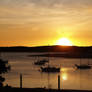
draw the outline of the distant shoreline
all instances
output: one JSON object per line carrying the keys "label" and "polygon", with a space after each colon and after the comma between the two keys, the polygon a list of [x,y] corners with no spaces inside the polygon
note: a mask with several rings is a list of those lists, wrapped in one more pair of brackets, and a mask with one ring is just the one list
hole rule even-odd
{"label": "distant shoreline", "polygon": [[64,54],[51,54],[47,55],[49,54],[37,55],[29,55],[32,56],[44,56],[49,57],[47,56],[52,57],[58,57],[73,58],[92,58],[92,46],[88,47],[84,47],[70,46],[61,46],[55,45],[57,46],[46,46],[32,47],[20,47],[22,46],[16,47],[0,47],[0,52],[20,52],[25,53],[23,52],[36,53],[40,53],[47,52],[47,53],[51,52],[55,52],[66,53]]}
{"label": "distant shoreline", "polygon": [[37,54],[35,55],[28,55],[28,57],[55,57],[59,58],[57,57],[61,58],[59,57],[64,58],[86,58],[84,59],[88,58],[91,59],[92,57],[92,56],[85,56],[85,57],[78,55],[66,54],[43,54],[41,55]]}

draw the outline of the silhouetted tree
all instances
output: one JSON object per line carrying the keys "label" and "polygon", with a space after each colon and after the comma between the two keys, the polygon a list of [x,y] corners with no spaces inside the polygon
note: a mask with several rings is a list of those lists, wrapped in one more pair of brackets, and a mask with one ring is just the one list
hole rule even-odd
{"label": "silhouetted tree", "polygon": [[10,65],[9,67],[8,61],[3,61],[5,60],[0,59],[0,87],[3,87],[3,83],[5,80],[6,79],[2,77],[2,74],[8,72],[10,69]]}

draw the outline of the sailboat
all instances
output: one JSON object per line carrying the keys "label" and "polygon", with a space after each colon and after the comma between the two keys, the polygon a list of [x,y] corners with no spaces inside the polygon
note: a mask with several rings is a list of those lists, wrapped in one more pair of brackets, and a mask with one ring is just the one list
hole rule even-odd
{"label": "sailboat", "polygon": [[53,67],[49,66],[45,67],[41,67],[41,71],[44,72],[48,72],[46,73],[50,72],[55,73],[56,72],[60,72],[60,68]]}
{"label": "sailboat", "polygon": [[36,65],[46,65],[44,64],[48,62],[48,60],[46,59],[39,60],[39,56],[38,59],[36,62],[33,63]]}
{"label": "sailboat", "polygon": [[75,64],[76,68],[79,69],[91,69],[91,67],[88,61],[88,64],[81,64],[81,60],[80,62],[80,65]]}
{"label": "sailboat", "polygon": [[53,66],[53,67],[49,65],[49,57],[48,60],[48,66],[42,67],[40,67],[41,71],[42,72],[53,73],[60,72],[60,67],[58,67],[58,68]]}

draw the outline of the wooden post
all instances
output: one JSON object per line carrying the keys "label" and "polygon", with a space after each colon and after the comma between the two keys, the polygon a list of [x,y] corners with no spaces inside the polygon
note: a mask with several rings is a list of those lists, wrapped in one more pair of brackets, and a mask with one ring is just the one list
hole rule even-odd
{"label": "wooden post", "polygon": [[60,75],[58,75],[58,90],[60,90]]}
{"label": "wooden post", "polygon": [[20,74],[20,88],[22,88],[22,74]]}

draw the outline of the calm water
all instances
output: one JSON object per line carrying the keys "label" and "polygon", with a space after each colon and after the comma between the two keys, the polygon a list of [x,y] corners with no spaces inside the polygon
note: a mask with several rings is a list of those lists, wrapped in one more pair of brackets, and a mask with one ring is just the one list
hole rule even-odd
{"label": "calm water", "polygon": [[[74,64],[80,64],[80,59],[73,59],[59,58],[51,57],[50,60],[50,65],[53,66],[61,67],[61,72],[59,73],[53,73],[55,74],[51,73],[50,74],[44,73],[42,73],[39,71],[40,67],[33,64],[36,59],[37,61],[37,58],[35,57],[29,57],[26,55],[37,54],[35,53],[2,53],[2,58],[8,60],[10,65],[11,65],[11,71],[3,76],[7,77],[6,78],[5,84],[8,84],[14,87],[19,87],[20,85],[19,83],[20,73],[24,74],[23,75],[23,87],[31,87],[29,88],[36,87],[44,87],[49,88],[47,87],[57,89],[57,80],[58,74],[60,74],[61,80],[61,89],[83,89],[92,90],[92,69],[86,70],[76,70]],[[84,64],[88,63],[88,60],[89,60],[90,64],[92,63],[92,59],[87,59],[82,59],[82,63]],[[43,59],[41,56],[40,59]],[[45,56],[44,58],[46,58]]]}

